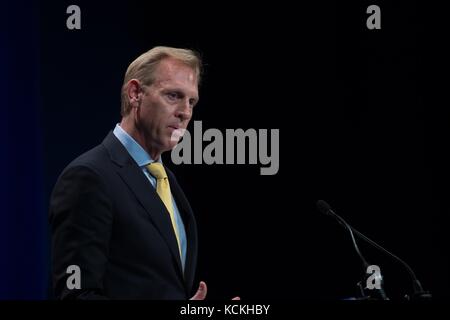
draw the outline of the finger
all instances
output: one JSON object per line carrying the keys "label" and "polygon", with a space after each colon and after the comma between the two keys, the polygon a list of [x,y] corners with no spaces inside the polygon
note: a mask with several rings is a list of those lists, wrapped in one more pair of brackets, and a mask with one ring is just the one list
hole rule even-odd
{"label": "finger", "polygon": [[232,300],[241,300],[240,297],[237,296],[237,297],[232,298]]}
{"label": "finger", "polygon": [[207,292],[207,287],[205,282],[204,281],[200,281],[199,287],[197,291],[194,295],[190,300],[204,300],[206,296]]}

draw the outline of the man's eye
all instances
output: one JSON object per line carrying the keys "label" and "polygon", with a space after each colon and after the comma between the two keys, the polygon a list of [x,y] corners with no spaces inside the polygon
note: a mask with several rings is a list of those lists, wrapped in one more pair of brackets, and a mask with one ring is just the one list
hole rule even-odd
{"label": "man's eye", "polygon": [[167,92],[167,97],[171,100],[176,100],[178,98],[178,94],[174,92],[169,92],[168,94]]}

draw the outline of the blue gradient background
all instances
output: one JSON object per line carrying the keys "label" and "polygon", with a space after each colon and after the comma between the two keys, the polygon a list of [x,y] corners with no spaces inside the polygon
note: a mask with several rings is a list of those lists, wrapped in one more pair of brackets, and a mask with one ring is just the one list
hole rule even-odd
{"label": "blue gradient background", "polygon": [[43,139],[42,112],[40,94],[40,73],[39,56],[40,50],[39,27],[39,9],[36,4],[18,1],[13,1],[2,4],[1,17],[0,62],[2,122],[0,126],[1,134],[1,172],[0,247],[0,299],[48,299],[49,259],[46,202],[47,191],[44,186]]}

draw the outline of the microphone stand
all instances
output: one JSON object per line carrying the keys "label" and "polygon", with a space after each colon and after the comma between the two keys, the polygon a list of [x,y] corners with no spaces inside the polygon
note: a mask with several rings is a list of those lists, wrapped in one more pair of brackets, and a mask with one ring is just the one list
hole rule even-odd
{"label": "microphone stand", "polygon": [[[350,227],[356,235],[367,242],[375,247],[379,250],[387,254],[404,265],[408,272],[411,276],[413,280],[413,294],[411,295],[406,294],[405,297],[408,300],[431,300],[433,295],[429,292],[424,290],[420,282],[417,278],[414,272],[408,264],[407,264],[401,259],[386,249],[382,247],[372,240],[364,235],[354,228],[350,226]],[[336,216],[338,215],[333,212]]]}
{"label": "microphone stand", "polygon": [[380,272],[378,281],[380,284],[380,288],[375,288],[368,291],[364,286],[367,282],[370,275],[367,271],[370,265],[364,257],[360,251],[356,241],[353,233],[354,229],[341,217],[336,214],[330,209],[329,210],[342,226],[349,231],[355,250],[360,258],[363,264],[364,272],[363,280],[359,281],[357,285],[359,289],[360,297],[351,300],[390,300],[385,293],[384,288],[383,278]]}

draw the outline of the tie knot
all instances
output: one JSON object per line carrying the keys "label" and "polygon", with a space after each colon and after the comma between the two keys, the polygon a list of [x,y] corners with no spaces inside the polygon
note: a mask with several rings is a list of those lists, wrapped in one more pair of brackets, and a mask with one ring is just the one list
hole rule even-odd
{"label": "tie knot", "polygon": [[147,164],[147,168],[152,175],[157,179],[166,179],[167,177],[166,171],[165,170],[162,164],[157,162],[154,162],[148,165]]}

